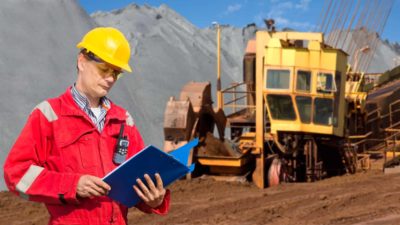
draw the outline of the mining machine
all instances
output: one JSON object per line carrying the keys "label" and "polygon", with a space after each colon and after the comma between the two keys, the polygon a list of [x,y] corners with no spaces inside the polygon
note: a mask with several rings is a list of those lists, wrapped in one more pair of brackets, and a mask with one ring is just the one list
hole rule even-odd
{"label": "mining machine", "polygon": [[[251,179],[260,187],[275,185],[283,180],[296,181],[318,180],[327,175],[341,173],[343,168],[336,165],[341,163],[340,149],[344,148],[345,121],[346,111],[345,89],[347,53],[324,45],[322,33],[271,32],[258,30],[255,40],[249,41],[244,59],[244,81],[222,90],[218,91],[220,107],[212,108],[211,86],[209,82],[200,83],[192,82],[185,85],[178,100],[171,98],[167,104],[164,123],[165,142],[164,149],[168,151],[178,147],[195,137],[199,137],[201,143],[194,151],[190,160],[198,163],[198,173],[252,175]],[[230,129],[230,138],[226,138],[224,133],[227,124]],[[213,137],[215,127],[217,127],[217,137]],[[226,116],[225,109],[232,112]],[[309,45],[300,46],[305,43]]]}
{"label": "mining machine", "polygon": [[[355,59],[351,60],[345,51],[324,40],[324,34],[320,32],[278,32],[274,29],[257,31],[254,39],[248,41],[243,60],[243,81],[234,84],[222,90],[219,60],[217,78],[217,106],[213,106],[210,82],[190,82],[184,86],[178,99],[171,97],[167,104],[164,116],[164,150],[168,152],[185,144],[193,138],[199,138],[200,143],[192,152],[187,164],[196,163],[196,169],[188,178],[202,174],[231,175],[243,176],[254,182],[260,188],[277,185],[281,182],[299,182],[316,181],[327,177],[349,173],[354,173],[359,169],[369,169],[370,152],[382,152],[393,151],[392,158],[397,157],[396,147],[400,124],[400,84],[397,80],[400,72],[398,67],[383,74],[371,74],[360,72],[361,65],[369,64],[370,57],[362,62],[362,55],[366,48],[359,48]],[[368,43],[373,48],[376,39],[370,39]],[[340,43],[339,39],[330,38],[331,42]]]}

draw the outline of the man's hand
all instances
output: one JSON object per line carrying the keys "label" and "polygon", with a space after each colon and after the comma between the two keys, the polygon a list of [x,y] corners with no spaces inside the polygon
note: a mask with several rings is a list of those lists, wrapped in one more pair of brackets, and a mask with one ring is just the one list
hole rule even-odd
{"label": "man's hand", "polygon": [[96,196],[100,196],[105,195],[111,190],[111,187],[106,183],[99,178],[94,176],[88,175],[85,175],[81,176],[78,182],[77,189],[77,196],[82,198],[86,198],[87,197],[92,198]]}
{"label": "man's hand", "polygon": [[146,178],[147,186],[143,183],[141,179],[137,178],[137,185],[132,186],[138,195],[144,202],[146,204],[152,208],[155,208],[161,205],[164,199],[164,198],[166,191],[163,186],[163,183],[161,177],[157,172],[155,175],[157,186],[157,188],[155,185],[148,174],[144,175],[145,180]]}

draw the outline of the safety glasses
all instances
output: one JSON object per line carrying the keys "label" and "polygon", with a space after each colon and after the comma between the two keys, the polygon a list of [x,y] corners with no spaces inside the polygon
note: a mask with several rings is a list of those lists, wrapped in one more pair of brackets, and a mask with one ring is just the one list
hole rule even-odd
{"label": "safety glasses", "polygon": [[112,76],[114,80],[117,80],[122,77],[122,71],[118,69],[111,68],[108,64],[98,57],[91,52],[85,51],[87,50],[82,50],[81,52],[88,60],[96,62],[95,63],[95,65],[99,72],[99,74],[104,78],[108,78],[106,77]]}

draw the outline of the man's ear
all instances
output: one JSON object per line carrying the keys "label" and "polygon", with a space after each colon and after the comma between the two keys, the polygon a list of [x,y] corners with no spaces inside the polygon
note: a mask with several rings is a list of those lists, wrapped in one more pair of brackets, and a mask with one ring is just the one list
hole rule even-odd
{"label": "man's ear", "polygon": [[78,72],[80,71],[84,71],[85,69],[85,64],[86,66],[85,62],[87,61],[85,57],[82,53],[79,53],[77,57],[77,68]]}

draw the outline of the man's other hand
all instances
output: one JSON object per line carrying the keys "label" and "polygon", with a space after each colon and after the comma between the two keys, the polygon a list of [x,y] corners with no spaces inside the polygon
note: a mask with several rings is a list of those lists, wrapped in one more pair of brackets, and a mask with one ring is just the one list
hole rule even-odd
{"label": "man's other hand", "polygon": [[77,189],[77,196],[83,198],[88,198],[86,197],[92,198],[96,196],[102,196],[108,194],[108,193],[111,189],[111,187],[101,179],[97,177],[89,175],[85,175],[81,176],[78,182]]}
{"label": "man's other hand", "polygon": [[144,177],[147,183],[147,186],[143,183],[141,179],[137,178],[137,185],[132,186],[138,195],[144,202],[146,204],[152,208],[156,208],[161,205],[164,199],[165,193],[166,195],[166,190],[164,189],[163,182],[160,175],[157,172],[155,175],[157,186],[156,186],[148,174],[145,174]]}

